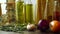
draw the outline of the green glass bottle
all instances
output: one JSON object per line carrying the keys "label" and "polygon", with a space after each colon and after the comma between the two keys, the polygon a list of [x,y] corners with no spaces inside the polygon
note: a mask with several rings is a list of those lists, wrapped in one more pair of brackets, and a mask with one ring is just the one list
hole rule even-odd
{"label": "green glass bottle", "polygon": [[16,4],[16,8],[17,18],[18,23],[24,23],[24,13],[23,9],[24,5],[24,1],[20,0],[18,0]]}
{"label": "green glass bottle", "polygon": [[34,22],[33,19],[33,5],[31,1],[32,0],[27,0],[25,6],[25,22],[28,23],[33,23]]}

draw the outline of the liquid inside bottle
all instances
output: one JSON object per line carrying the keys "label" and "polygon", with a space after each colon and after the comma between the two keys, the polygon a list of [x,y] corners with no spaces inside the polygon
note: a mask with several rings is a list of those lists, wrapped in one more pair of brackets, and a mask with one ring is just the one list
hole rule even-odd
{"label": "liquid inside bottle", "polygon": [[27,0],[25,6],[25,19],[26,23],[33,23],[34,22],[33,17],[33,5],[31,1],[32,0]]}
{"label": "liquid inside bottle", "polygon": [[16,8],[17,18],[18,23],[23,23],[24,21],[24,13],[23,9],[24,5],[24,1],[20,0],[18,0],[16,4]]}
{"label": "liquid inside bottle", "polygon": [[58,0],[56,0],[54,4],[55,4],[53,15],[53,20],[57,20],[60,21],[60,1]]}

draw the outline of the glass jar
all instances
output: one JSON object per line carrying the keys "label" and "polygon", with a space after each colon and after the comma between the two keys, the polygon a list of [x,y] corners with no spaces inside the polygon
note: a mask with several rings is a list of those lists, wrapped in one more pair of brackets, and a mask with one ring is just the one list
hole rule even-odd
{"label": "glass jar", "polygon": [[6,8],[7,12],[6,13],[8,16],[9,23],[14,22],[16,22],[16,16],[15,5],[15,0],[10,1],[12,0],[7,0],[6,4]]}

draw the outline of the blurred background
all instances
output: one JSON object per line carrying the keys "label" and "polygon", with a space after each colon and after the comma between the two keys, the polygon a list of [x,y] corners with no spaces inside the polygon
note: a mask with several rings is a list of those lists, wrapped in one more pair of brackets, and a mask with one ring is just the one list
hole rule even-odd
{"label": "blurred background", "polygon": [[[0,0],[0,3],[3,3],[1,4],[2,8],[2,14],[6,14],[6,10],[5,7],[6,9],[6,4],[5,4],[7,0]],[[35,10],[36,1],[37,0],[32,0],[33,6],[34,4],[34,8]],[[16,0],[16,1],[17,1],[18,0]],[[25,1],[26,1],[27,0],[25,0]]]}

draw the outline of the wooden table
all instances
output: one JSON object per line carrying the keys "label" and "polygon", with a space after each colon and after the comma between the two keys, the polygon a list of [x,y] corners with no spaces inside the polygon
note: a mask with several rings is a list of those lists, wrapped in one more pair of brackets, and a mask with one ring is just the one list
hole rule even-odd
{"label": "wooden table", "polygon": [[28,31],[24,31],[20,33],[14,32],[12,32],[0,31],[0,34],[60,34],[60,33],[56,33],[46,32],[35,31],[35,32]]}

